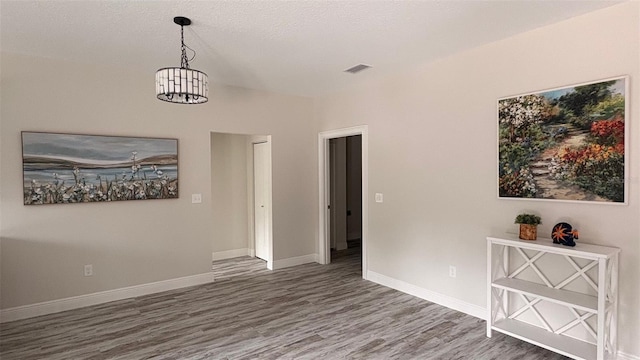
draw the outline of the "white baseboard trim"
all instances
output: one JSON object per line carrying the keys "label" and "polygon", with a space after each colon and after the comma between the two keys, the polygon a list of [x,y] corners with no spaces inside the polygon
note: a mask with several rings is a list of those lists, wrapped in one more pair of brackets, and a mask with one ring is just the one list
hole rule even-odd
{"label": "white baseboard trim", "polygon": [[304,264],[309,263],[317,262],[318,258],[318,254],[310,254],[306,255],[295,257],[278,260],[273,261],[273,270],[285,268]]}
{"label": "white baseboard trim", "polygon": [[255,257],[255,249],[248,249],[248,255],[251,257]]}
{"label": "white baseboard trim", "polygon": [[486,319],[486,309],[482,307],[459,300],[452,297],[431,291],[375,272],[369,270],[367,273],[367,280],[371,281],[420,298],[467,314],[482,319]]}
{"label": "white baseboard trim", "polygon": [[640,356],[633,355],[622,352],[623,351],[618,351],[617,358],[617,360],[640,360]]}
{"label": "white baseboard trim", "polygon": [[[486,309],[482,307],[472,304],[438,293],[389,277],[372,271],[368,271],[367,280],[417,297],[467,314],[486,321]],[[640,356],[633,355],[618,351],[617,360],[640,360]]]}
{"label": "white baseboard trim", "polygon": [[160,292],[209,283],[215,281],[211,272],[183,277],[110,290],[89,294],[66,298],[10,308],[0,310],[0,323],[29,318],[98,304],[156,293]]}
{"label": "white baseboard trim", "polygon": [[217,252],[213,252],[212,255],[212,260],[214,261],[227,259],[244,256],[251,256],[250,254],[250,250],[247,248],[242,248],[240,249],[236,249],[224,251]]}

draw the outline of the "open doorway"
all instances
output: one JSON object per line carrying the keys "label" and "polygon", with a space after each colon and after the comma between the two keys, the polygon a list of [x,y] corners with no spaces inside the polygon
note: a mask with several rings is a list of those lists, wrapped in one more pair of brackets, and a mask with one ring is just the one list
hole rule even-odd
{"label": "open doorway", "polygon": [[362,247],[362,134],[329,139],[329,215],[330,261],[334,261],[338,258],[346,256],[361,255]]}
{"label": "open doorway", "polygon": [[271,137],[267,135],[255,135],[219,133],[211,132],[211,198],[212,216],[211,223],[214,230],[212,240],[212,256],[214,275],[217,279],[255,272],[257,268],[273,269],[271,191]]}
{"label": "open doorway", "polygon": [[[362,278],[367,279],[367,245],[368,223],[368,127],[364,125],[355,127],[328,131],[319,133],[318,144],[319,156],[319,240],[318,263],[327,264],[331,262],[331,247],[337,251],[348,250],[350,239],[353,251],[360,251],[362,255]],[[347,143],[352,151],[350,158],[352,167],[358,167],[355,158],[359,159],[360,196],[353,196],[354,187],[351,188],[351,202],[360,200],[360,208],[348,205],[347,181],[345,176],[344,185],[344,193],[335,187],[340,186],[334,183],[333,192],[331,187],[332,178],[336,173],[337,169],[331,170],[334,165],[341,169],[342,161],[336,156],[343,151],[339,149],[344,145],[344,171],[346,177],[347,167]],[[335,213],[334,222],[344,222],[336,227],[332,227],[332,218]],[[358,179],[358,170],[352,173],[352,179]],[[341,234],[335,237],[332,245],[332,232]],[[340,197],[344,200],[344,206],[339,202]],[[331,151],[332,143],[336,152]],[[359,147],[359,152],[353,150]],[[332,140],[343,138],[345,140]],[[351,141],[346,140],[351,137]],[[359,217],[356,212],[360,213]]]}

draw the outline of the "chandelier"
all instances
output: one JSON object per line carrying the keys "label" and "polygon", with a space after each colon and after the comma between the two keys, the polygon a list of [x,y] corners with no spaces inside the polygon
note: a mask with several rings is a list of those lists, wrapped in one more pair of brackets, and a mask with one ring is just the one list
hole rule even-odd
{"label": "chandelier", "polygon": [[194,52],[194,56],[190,59],[186,56],[186,46],[184,42],[184,26],[191,25],[191,20],[185,17],[174,17],[174,23],[180,25],[181,29],[181,63],[180,67],[168,67],[157,70],[156,75],[156,95],[159,100],[175,103],[188,104],[198,104],[208,102],[208,78],[206,73],[189,68],[189,60],[195,59],[195,50],[188,48]]}

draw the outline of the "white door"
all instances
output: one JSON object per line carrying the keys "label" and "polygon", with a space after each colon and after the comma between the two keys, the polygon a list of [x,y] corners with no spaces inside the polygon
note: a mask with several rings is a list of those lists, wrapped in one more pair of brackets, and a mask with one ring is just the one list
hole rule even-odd
{"label": "white door", "polygon": [[269,143],[257,143],[253,145],[253,150],[254,190],[254,226],[255,256],[264,260],[268,260],[269,255],[268,232],[268,225],[267,212],[270,207],[268,203],[269,199],[268,194],[268,165],[269,161],[268,157],[269,147]]}

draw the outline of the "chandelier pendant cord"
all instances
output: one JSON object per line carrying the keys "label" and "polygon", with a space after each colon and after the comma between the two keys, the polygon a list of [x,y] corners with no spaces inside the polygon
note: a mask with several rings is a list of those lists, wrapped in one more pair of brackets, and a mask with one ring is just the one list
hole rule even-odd
{"label": "chandelier pendant cord", "polygon": [[[189,69],[189,61],[193,61],[195,59],[196,55],[196,51],[191,48],[184,43],[184,27],[185,26],[181,25],[181,68]],[[193,56],[189,59],[187,56],[186,51],[187,48],[193,52]]]}

